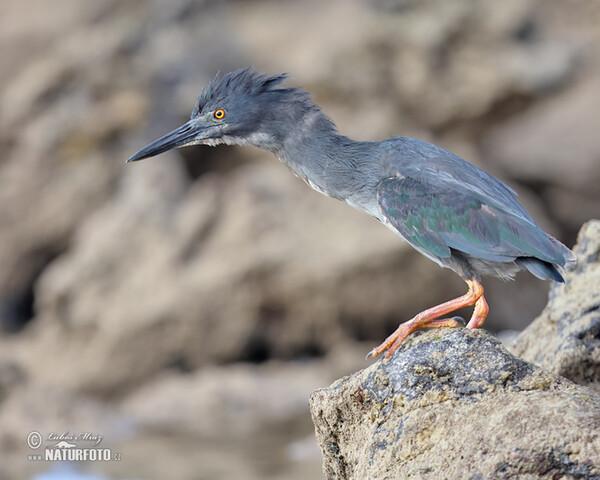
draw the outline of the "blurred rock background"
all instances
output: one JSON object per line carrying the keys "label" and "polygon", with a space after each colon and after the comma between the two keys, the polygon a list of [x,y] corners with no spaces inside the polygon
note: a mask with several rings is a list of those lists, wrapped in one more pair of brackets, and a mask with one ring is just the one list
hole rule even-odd
{"label": "blurred rock background", "polygon": [[[82,467],[115,478],[212,478],[284,479],[319,478],[321,465],[308,412],[309,392],[365,365],[364,354],[399,323],[426,307],[464,292],[463,281],[413,251],[381,225],[335,201],[312,192],[269,155],[253,148],[193,147],[125,167],[124,160],[141,146],[186,121],[200,89],[217,73],[248,65],[269,73],[290,72],[290,83],[308,88],[344,134],[360,139],[382,139],[392,135],[419,136],[453,151],[510,183],[542,227],[571,246],[582,222],[600,213],[600,3],[588,0],[485,0],[223,1],[11,0],[0,3],[0,478],[12,480],[48,471],[49,465],[27,461],[27,432],[88,431],[104,435],[103,446],[122,452],[123,461]],[[523,329],[545,305],[548,284],[521,274],[517,283],[485,282],[491,313],[486,325],[489,330]]]}

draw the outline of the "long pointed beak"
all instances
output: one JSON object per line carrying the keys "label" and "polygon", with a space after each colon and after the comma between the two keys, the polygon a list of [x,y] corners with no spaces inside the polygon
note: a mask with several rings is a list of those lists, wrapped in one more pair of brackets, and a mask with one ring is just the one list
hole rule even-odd
{"label": "long pointed beak", "polygon": [[204,139],[210,138],[210,125],[196,119],[192,119],[183,125],[156,140],[143,148],[131,156],[127,161],[127,163],[144,159],[158,155],[172,149],[188,145],[200,143]]}

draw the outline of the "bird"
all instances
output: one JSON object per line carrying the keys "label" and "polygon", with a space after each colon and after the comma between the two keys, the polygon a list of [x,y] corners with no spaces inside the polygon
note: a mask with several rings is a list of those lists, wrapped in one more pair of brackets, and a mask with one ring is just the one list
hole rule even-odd
{"label": "bird", "polygon": [[335,124],[314,101],[310,93],[303,88],[283,86],[288,74],[267,75],[247,66],[223,75],[218,74],[202,90],[191,113],[189,121],[144,147],[129,158],[128,163],[152,157],[172,149],[192,145],[251,145],[272,153],[298,177],[319,193],[340,200],[380,221],[419,252],[442,267],[451,269],[464,280],[468,288],[464,295],[425,310],[404,322],[366,357],[375,357],[385,352],[384,358],[389,358],[412,332],[422,327],[458,327],[457,317],[447,317],[461,307],[473,306],[473,313],[466,327],[473,330],[482,326],[489,310],[480,279],[488,275],[511,280],[518,270],[527,270],[537,278],[565,282],[558,268],[567,269],[577,261],[571,250],[541,229],[517,199],[517,193],[502,181],[458,156],[423,140],[400,136],[378,141],[357,141],[339,133]]}

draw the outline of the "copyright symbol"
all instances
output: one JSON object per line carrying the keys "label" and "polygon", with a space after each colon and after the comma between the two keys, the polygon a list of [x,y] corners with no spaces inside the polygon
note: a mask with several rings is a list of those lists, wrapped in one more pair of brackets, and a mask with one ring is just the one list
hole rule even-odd
{"label": "copyright symbol", "polygon": [[40,433],[36,431],[33,431],[28,434],[27,439],[27,445],[32,449],[37,449],[41,446],[42,442],[42,437]]}

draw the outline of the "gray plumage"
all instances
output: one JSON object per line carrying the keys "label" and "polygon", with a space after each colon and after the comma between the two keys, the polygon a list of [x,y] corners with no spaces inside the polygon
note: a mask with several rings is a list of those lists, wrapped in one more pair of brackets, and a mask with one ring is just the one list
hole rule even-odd
{"label": "gray plumage", "polygon": [[501,181],[457,156],[432,144],[412,138],[396,137],[379,142],[356,141],[339,134],[334,124],[301,88],[281,88],[286,75],[266,76],[245,68],[216,78],[201,92],[189,122],[137,152],[127,161],[134,161],[156,155],[172,148],[195,144],[226,144],[253,145],[273,153],[295,174],[317,191],[340,200],[376,218],[401,236],[421,253],[442,266],[453,269],[464,279],[477,279],[487,274],[508,278],[523,267],[539,278],[564,281],[557,268],[576,261],[569,249],[540,229],[518,201],[515,192]]}

